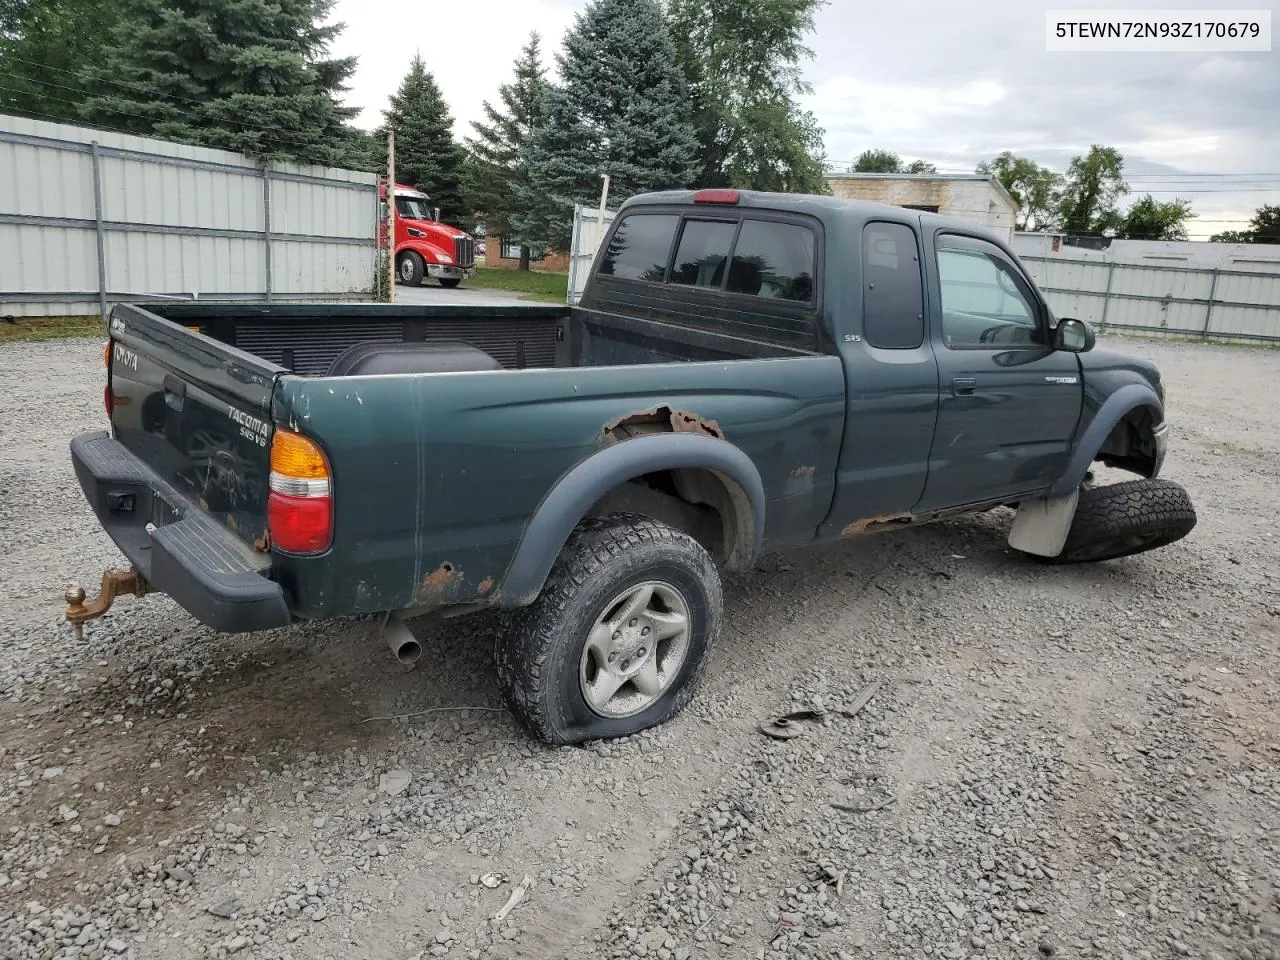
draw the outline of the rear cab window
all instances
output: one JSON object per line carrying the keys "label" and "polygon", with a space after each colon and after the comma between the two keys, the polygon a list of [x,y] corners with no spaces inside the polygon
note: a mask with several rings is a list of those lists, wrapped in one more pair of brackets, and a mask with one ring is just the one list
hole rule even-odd
{"label": "rear cab window", "polygon": [[737,296],[815,305],[818,244],[816,229],[806,224],[774,219],[766,211],[745,210],[713,218],[697,212],[683,215],[639,210],[624,215],[611,235],[597,272],[600,277],[692,287]]}

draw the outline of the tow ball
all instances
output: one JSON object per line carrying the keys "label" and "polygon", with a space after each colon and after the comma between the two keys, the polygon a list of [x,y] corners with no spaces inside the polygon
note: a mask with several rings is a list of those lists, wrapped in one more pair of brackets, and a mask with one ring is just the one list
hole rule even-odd
{"label": "tow ball", "polygon": [[116,597],[127,595],[144,597],[149,588],[135,568],[124,571],[109,570],[104,573],[98,597],[86,604],[85,588],[73,583],[66,589],[65,598],[68,605],[65,615],[66,620],[70,622],[77,640],[82,640],[84,623],[102,616],[109,610]]}

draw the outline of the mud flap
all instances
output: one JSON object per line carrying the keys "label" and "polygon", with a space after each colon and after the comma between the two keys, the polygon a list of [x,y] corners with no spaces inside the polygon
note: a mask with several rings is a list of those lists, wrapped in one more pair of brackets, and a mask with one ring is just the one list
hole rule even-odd
{"label": "mud flap", "polygon": [[1008,537],[1009,545],[1019,551],[1039,556],[1056,557],[1063,551],[1074,517],[1079,497],[1078,487],[1065,497],[1041,499],[1021,502]]}

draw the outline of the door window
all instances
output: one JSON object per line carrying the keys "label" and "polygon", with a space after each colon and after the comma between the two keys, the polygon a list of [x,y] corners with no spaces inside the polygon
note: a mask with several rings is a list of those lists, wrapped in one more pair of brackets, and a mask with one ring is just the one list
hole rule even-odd
{"label": "door window", "polygon": [[1003,348],[1012,345],[1043,344],[1044,338],[1036,298],[1024,280],[993,246],[973,238],[941,236],[937,246],[944,342],[950,348]]}

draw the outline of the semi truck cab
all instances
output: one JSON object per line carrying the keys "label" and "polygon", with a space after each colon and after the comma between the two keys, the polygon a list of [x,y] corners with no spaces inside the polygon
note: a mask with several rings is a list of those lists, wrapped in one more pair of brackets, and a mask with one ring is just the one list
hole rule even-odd
{"label": "semi truck cab", "polygon": [[[420,286],[425,276],[437,279],[444,288],[454,288],[473,275],[475,263],[475,240],[463,230],[441,222],[438,208],[432,208],[429,195],[408,185],[395,184],[395,265],[397,281],[412,286]],[[385,238],[385,220],[386,182],[379,188],[383,206],[383,234]]]}

